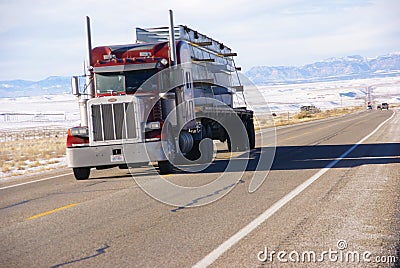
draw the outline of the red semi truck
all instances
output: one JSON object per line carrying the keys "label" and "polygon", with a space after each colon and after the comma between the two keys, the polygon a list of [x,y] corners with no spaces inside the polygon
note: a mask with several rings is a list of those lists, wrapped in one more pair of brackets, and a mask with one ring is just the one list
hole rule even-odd
{"label": "red semi truck", "polygon": [[[227,141],[229,151],[241,151],[255,148],[255,136],[253,118],[253,112],[244,106],[234,107],[234,95],[244,87],[232,81],[237,71],[233,58],[236,54],[228,46],[186,26],[181,25],[174,27],[170,10],[170,26],[146,29],[136,28],[137,41],[133,44],[91,47],[90,22],[87,17],[88,49],[88,68],[83,93],[80,92],[79,77],[72,77],[72,91],[79,99],[81,121],[80,126],[69,129],[67,139],[67,163],[72,169],[77,180],[89,179],[91,168],[101,169],[115,167],[125,168],[129,165],[145,164],[157,162],[159,174],[172,173],[175,164],[174,159],[182,158],[185,165],[201,160],[207,162],[212,161],[213,147],[211,140]],[[226,124],[235,124],[235,134],[239,137],[233,142],[232,134],[227,130]],[[203,139],[208,141],[202,145]]]}

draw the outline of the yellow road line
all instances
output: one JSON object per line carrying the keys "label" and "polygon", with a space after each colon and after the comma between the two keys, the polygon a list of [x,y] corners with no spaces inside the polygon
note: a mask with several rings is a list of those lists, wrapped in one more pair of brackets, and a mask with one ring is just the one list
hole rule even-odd
{"label": "yellow road line", "polygon": [[75,203],[71,204],[58,208],[48,211],[38,214],[32,216],[27,219],[29,220],[36,219],[53,213],[70,208],[75,206],[79,204],[78,203]]}

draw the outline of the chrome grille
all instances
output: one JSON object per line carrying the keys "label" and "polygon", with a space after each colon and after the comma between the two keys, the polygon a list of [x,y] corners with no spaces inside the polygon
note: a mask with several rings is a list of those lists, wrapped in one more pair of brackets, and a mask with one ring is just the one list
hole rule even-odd
{"label": "chrome grille", "polygon": [[106,104],[102,103],[100,104],[92,104],[91,107],[92,125],[93,137],[93,141],[95,142],[112,141],[126,139],[137,139],[138,137],[136,126],[136,120],[134,110],[134,103],[108,103]]}

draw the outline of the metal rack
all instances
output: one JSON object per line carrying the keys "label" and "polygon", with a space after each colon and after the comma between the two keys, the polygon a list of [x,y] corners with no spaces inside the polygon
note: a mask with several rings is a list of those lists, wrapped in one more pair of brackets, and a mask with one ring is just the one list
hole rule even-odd
{"label": "metal rack", "polygon": [[[233,56],[237,56],[237,53],[232,52],[232,49],[220,42],[187,26],[182,25],[174,26],[174,36],[176,40],[186,41],[190,46],[192,62],[196,63],[193,68],[197,68],[197,72],[194,72],[193,81],[197,80],[195,75],[200,72],[199,81],[205,77],[210,78],[210,81],[221,81],[221,77],[226,77],[230,80],[228,87],[243,93],[243,87],[241,84],[237,71],[241,71],[241,67],[236,67]],[[157,27],[155,28],[136,28],[136,36],[137,42],[151,43],[164,42],[169,42],[169,27]],[[236,86],[231,85],[232,81],[230,77],[233,72],[236,72],[238,81]],[[202,72],[202,67],[206,67],[207,72]],[[217,77],[219,73],[223,75],[218,77]],[[218,83],[224,85],[227,83]],[[245,100],[244,95],[243,98]]]}
{"label": "metal rack", "polygon": [[[215,56],[222,58],[229,61],[229,65],[232,65],[233,57],[238,55],[232,52],[231,48],[228,47],[222,43],[211,38],[192,29],[188,27],[183,25],[178,26],[174,27],[174,34],[176,40],[182,40],[188,42],[195,49],[192,56],[193,60],[202,61],[213,61],[215,58]],[[169,37],[169,31],[168,27],[159,27],[155,28],[136,28],[136,37],[138,42],[154,43],[155,42],[167,42]],[[207,57],[200,58],[195,55],[202,54]],[[196,54],[196,50],[201,50],[199,51]],[[208,54],[204,55],[204,52]]]}

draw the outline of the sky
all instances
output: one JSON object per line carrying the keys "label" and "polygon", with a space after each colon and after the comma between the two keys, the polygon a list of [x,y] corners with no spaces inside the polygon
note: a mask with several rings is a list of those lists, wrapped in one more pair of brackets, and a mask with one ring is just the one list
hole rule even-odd
{"label": "sky", "polygon": [[24,79],[37,81],[50,76],[69,76],[82,74],[86,51],[85,16],[91,16],[93,46],[135,43],[135,27],[148,27],[167,26],[169,21],[168,9],[174,10],[174,23],[185,25],[224,43],[238,53],[236,64],[246,71],[255,66],[276,66],[293,65],[298,66],[333,57],[340,57],[359,54],[368,58],[400,51],[400,1],[396,0],[262,0],[258,1],[238,0],[221,1],[209,0],[196,1],[184,0],[122,0],[118,1],[100,0],[65,0],[61,1],[47,0],[0,0],[0,80]]}

